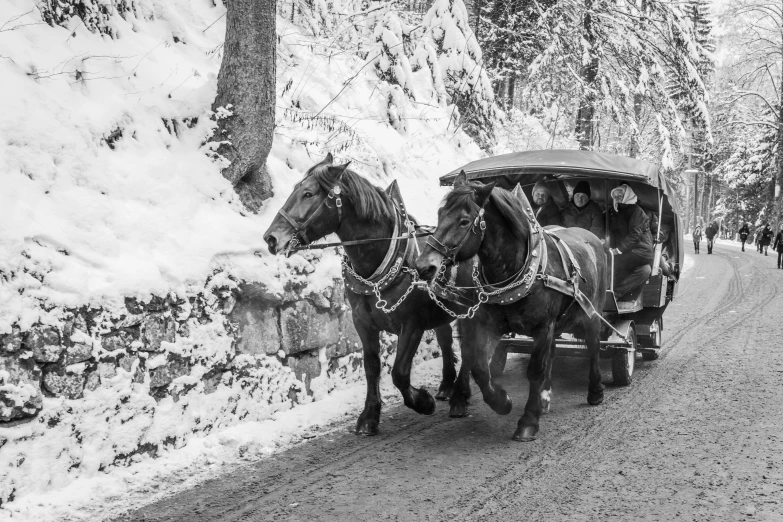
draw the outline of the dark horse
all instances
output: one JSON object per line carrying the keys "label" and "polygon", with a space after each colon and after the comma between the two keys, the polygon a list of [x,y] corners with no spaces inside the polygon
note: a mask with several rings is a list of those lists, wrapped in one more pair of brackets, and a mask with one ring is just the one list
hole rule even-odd
{"label": "dark horse", "polygon": [[[382,330],[398,335],[397,353],[392,371],[393,384],[400,390],[406,406],[421,414],[434,414],[435,402],[427,389],[411,387],[410,376],[412,361],[425,330],[434,329],[443,354],[443,378],[436,398],[444,400],[451,396],[456,375],[453,351],[451,323],[454,319],[431,299],[427,291],[412,284],[417,278],[413,263],[423,241],[417,247],[406,238],[392,244],[389,239],[397,234],[404,215],[389,195],[343,165],[332,165],[333,159],[330,153],[326,159],[310,168],[302,181],[298,183],[264,235],[270,253],[290,253],[292,247],[336,233],[342,242],[360,242],[343,246],[349,262],[344,267],[347,297],[353,312],[353,322],[362,343],[367,389],[365,406],[357,422],[357,433],[370,435],[377,434],[381,408],[380,384],[381,368],[379,335]],[[382,271],[381,266],[389,266],[389,253],[399,244],[399,264]],[[378,295],[361,281],[377,282],[382,288]],[[379,303],[385,307],[385,311],[378,308]]]}
{"label": "dark horse", "polygon": [[[603,308],[605,293],[606,256],[601,241],[590,232],[577,228],[559,229],[556,238],[538,226],[522,191],[513,193],[487,184],[469,183],[463,171],[455,182],[454,188],[446,197],[438,215],[438,227],[416,263],[420,276],[430,280],[453,253],[456,261],[469,259],[478,253],[481,269],[475,280],[484,293],[481,307],[473,320],[460,325],[464,348],[479,351],[472,359],[473,373],[486,401],[496,410],[505,392],[491,380],[488,361],[502,334],[517,333],[533,337],[533,348],[527,372],[530,387],[528,400],[513,439],[524,441],[536,439],[541,414],[548,411],[551,394],[551,373],[555,350],[555,339],[560,333],[568,332],[586,341],[590,360],[588,403],[595,406],[603,401],[603,388],[599,367],[599,356],[601,325],[599,313]],[[553,281],[546,278],[556,278],[569,284],[575,279],[584,295],[598,312],[588,315],[578,304],[574,306],[574,298],[550,287]],[[569,256],[566,247],[556,245],[561,240],[573,252]],[[572,258],[579,267],[575,273]]]}

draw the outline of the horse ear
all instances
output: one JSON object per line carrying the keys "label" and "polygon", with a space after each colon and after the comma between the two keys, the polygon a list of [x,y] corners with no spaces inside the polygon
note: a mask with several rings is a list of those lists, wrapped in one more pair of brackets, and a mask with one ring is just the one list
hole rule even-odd
{"label": "horse ear", "polygon": [[351,162],[350,161],[342,165],[328,165],[328,171],[329,177],[332,182],[336,182],[342,175],[347,169]]}
{"label": "horse ear", "polygon": [[467,176],[464,170],[461,170],[461,171],[455,179],[453,186],[455,187],[467,185],[468,181]]}
{"label": "horse ear", "polygon": [[485,204],[496,184],[496,182],[492,182],[476,188],[475,192],[476,196],[476,203],[482,208]]}
{"label": "horse ear", "polygon": [[331,152],[329,152],[326,157],[323,161],[322,163],[326,165],[331,165],[333,162],[333,156]]}

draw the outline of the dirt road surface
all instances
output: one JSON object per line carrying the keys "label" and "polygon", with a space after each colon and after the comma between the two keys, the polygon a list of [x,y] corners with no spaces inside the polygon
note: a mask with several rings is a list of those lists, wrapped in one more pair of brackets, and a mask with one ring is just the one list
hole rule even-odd
{"label": "dirt road surface", "polygon": [[714,255],[706,255],[705,248],[682,278],[679,295],[666,312],[663,356],[653,363],[638,360],[632,385],[613,388],[609,360],[601,361],[607,397],[600,407],[586,405],[587,359],[558,358],[554,373],[552,413],[543,418],[538,440],[531,443],[512,442],[511,436],[526,399],[525,357],[511,358],[501,381],[514,400],[514,412],[502,418],[491,411],[474,391],[470,418],[449,419],[447,405],[441,403],[433,416],[422,417],[400,405],[384,409],[380,435],[367,439],[349,433],[354,417],[339,430],[122,517],[134,521],[273,521],[425,520],[674,521],[783,521],[783,270],[775,270],[773,257],[729,246],[716,246]]}

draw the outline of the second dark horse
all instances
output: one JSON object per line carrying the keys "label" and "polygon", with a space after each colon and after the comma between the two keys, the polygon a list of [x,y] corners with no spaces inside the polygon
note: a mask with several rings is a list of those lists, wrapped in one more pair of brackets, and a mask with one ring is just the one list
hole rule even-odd
{"label": "second dark horse", "polygon": [[[553,235],[540,229],[523,194],[470,182],[463,171],[455,181],[454,188],[446,197],[438,215],[438,226],[415,265],[424,279],[431,279],[445,262],[468,260],[478,253],[483,281],[477,281],[485,293],[482,300],[486,300],[473,320],[460,325],[464,360],[466,350],[473,349],[479,353],[472,355],[473,373],[487,403],[497,411],[506,394],[491,378],[487,363],[501,335],[508,333],[524,334],[533,337],[533,348],[527,371],[529,383],[529,397],[513,438],[522,441],[534,440],[538,432],[540,415],[548,410],[551,396],[551,375],[557,335],[566,331],[586,341],[590,360],[588,404],[601,404],[604,395],[599,366],[601,324],[599,315],[605,300],[606,255],[600,240],[590,232],[577,228],[561,229]],[[577,278],[579,287],[597,312],[589,315],[569,296],[551,287],[546,277],[554,277],[562,283]],[[567,252],[560,255],[556,241],[562,241],[564,250],[570,249],[575,263],[566,263]],[[459,386],[451,402],[459,400]],[[574,264],[579,266],[579,274],[573,272]]]}
{"label": "second dark horse", "polygon": [[[381,410],[380,381],[381,376],[380,331],[386,331],[398,335],[397,352],[392,371],[393,384],[400,390],[406,406],[421,414],[433,414],[436,402],[426,389],[413,387],[410,382],[412,361],[425,330],[434,329],[443,354],[443,379],[436,397],[445,401],[452,393],[456,376],[450,324],[454,319],[431,299],[427,291],[411,286],[415,275],[413,264],[418,248],[409,248],[408,239],[400,239],[397,257],[401,262],[389,279],[377,271],[383,265],[393,269],[394,264],[389,264],[390,238],[403,231],[403,216],[389,195],[343,165],[333,165],[333,159],[330,153],[326,159],[310,168],[302,181],[298,183],[264,235],[270,253],[290,253],[293,246],[309,243],[335,232],[342,242],[370,240],[361,244],[344,245],[349,269],[355,273],[346,275],[346,295],[351,306],[354,325],[362,343],[367,388],[365,405],[356,425],[357,433],[371,435],[377,434]],[[363,283],[356,277],[382,283],[381,296],[387,311],[378,308],[379,298],[373,293],[351,291]],[[469,394],[469,387],[459,395]]]}

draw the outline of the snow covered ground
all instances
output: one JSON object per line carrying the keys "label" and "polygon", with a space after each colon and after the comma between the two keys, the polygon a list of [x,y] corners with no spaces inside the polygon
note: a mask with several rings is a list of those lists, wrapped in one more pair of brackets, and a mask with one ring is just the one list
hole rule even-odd
{"label": "snow covered ground", "polygon": [[[116,467],[92,476],[79,478],[63,488],[48,490],[25,496],[0,509],[0,520],[38,521],[97,521],[107,519],[174,493],[205,480],[230,471],[250,461],[268,456],[314,437],[327,437],[336,430],[352,427],[364,404],[365,388],[364,383],[357,383],[352,386],[333,392],[324,399],[274,414],[271,419],[261,422],[246,422],[214,432],[206,436],[193,438],[185,447],[163,451],[155,458],[143,458],[129,467]],[[415,364],[411,381],[432,390],[439,384],[442,364],[441,358]],[[384,404],[391,405],[402,402],[398,390],[392,386],[390,375],[384,375],[381,386]]]}

